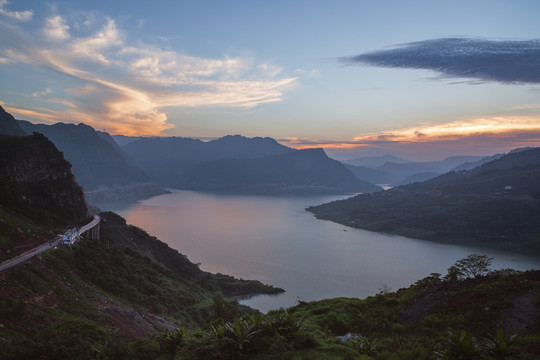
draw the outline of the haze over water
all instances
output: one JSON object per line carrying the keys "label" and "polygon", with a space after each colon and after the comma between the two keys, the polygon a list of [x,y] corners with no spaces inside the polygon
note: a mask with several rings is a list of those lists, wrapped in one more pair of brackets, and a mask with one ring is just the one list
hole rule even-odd
{"label": "haze over water", "polygon": [[492,269],[511,267],[520,271],[539,267],[540,258],[448,245],[349,228],[329,221],[318,220],[304,209],[309,206],[345,197],[333,196],[300,196],[278,197],[227,195],[174,190],[171,194],[154,197],[126,209],[112,209],[127,219],[128,223],[141,227],[187,256],[191,261],[201,264],[201,269],[214,273],[218,272],[246,279],[254,279],[288,290],[283,294],[270,296],[260,295],[241,302],[262,311],[295,305],[298,300],[309,301],[342,296],[363,298],[375,294],[385,287],[395,290],[409,285],[433,272],[446,273],[447,268],[457,260],[475,252],[494,257]]}

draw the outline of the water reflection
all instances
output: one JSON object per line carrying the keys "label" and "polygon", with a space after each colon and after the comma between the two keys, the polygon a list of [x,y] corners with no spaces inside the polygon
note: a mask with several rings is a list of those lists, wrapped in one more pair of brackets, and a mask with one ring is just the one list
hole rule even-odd
{"label": "water reflection", "polygon": [[287,293],[270,296],[260,295],[241,302],[262,311],[294,305],[298,300],[307,301],[340,296],[362,298],[376,293],[384,286],[396,289],[406,286],[434,272],[446,273],[446,269],[457,260],[473,252],[486,254],[495,258],[493,264],[494,268],[512,267],[516,269],[538,268],[539,259],[525,256],[453,246],[348,228],[328,221],[318,220],[303,209],[309,206],[337,199],[327,196],[278,197],[222,195],[187,191],[174,191],[170,194],[154,197],[130,208],[116,209],[128,222],[143,228],[186,255],[193,262],[200,263],[203,270],[227,274],[246,279],[254,279],[286,289]]}

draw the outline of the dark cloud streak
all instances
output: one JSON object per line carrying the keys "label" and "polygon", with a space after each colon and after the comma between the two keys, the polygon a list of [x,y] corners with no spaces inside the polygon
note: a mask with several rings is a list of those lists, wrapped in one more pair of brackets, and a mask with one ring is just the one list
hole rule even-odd
{"label": "dark cloud streak", "polygon": [[540,84],[540,39],[521,41],[498,41],[478,39],[456,38],[443,38],[410,43],[388,50],[383,50],[340,59],[343,63],[352,65],[363,64],[375,66],[397,68],[422,69],[436,71],[447,77],[467,78],[483,81],[497,82],[511,84]]}

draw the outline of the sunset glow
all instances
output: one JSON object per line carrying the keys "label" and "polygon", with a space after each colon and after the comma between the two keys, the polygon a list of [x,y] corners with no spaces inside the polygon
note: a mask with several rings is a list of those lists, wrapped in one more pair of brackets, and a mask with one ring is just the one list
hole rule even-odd
{"label": "sunset glow", "polygon": [[[84,123],[109,133],[133,136],[179,136],[201,138],[215,138],[230,134],[272,137],[293,148],[322,147],[330,151],[361,155],[371,151],[393,153],[412,143],[439,148],[444,143],[445,150],[462,152],[467,139],[475,137],[474,145],[484,144],[485,151],[507,150],[510,144],[517,146],[539,146],[540,105],[537,101],[540,81],[537,77],[535,63],[540,47],[537,37],[537,19],[531,15],[540,10],[540,4],[504,4],[499,8],[491,7],[489,1],[481,1],[472,6],[467,2],[425,6],[392,2],[392,9],[402,17],[389,19],[385,9],[377,5],[345,1],[339,6],[327,4],[312,8],[308,2],[245,5],[241,8],[215,3],[213,7],[201,7],[186,3],[122,6],[101,1],[66,4],[37,4],[31,1],[10,2],[2,0],[0,4],[0,71],[3,81],[0,91],[0,103],[18,118],[38,123]],[[501,62],[500,53],[516,57],[515,67]],[[500,27],[500,18],[509,26]],[[276,17],[282,19],[278,27],[275,22]],[[308,7],[312,16],[304,16]]]}

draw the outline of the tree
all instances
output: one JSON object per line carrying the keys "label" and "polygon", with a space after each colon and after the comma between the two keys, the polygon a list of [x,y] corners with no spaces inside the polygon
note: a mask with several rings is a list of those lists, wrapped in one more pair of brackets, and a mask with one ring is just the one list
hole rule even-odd
{"label": "tree", "polygon": [[485,275],[490,271],[490,268],[493,258],[489,257],[485,255],[472,254],[464,258],[459,260],[453,265],[448,269],[448,273],[445,278],[448,280],[453,280],[470,278],[474,278]]}

